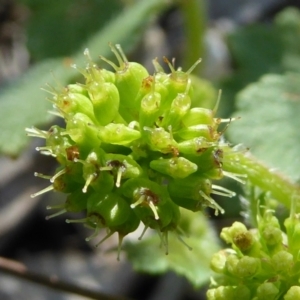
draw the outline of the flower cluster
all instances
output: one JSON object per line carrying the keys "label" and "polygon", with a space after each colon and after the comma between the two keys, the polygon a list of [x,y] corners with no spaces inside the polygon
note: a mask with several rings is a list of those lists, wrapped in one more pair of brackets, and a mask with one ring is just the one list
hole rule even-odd
{"label": "flower cluster", "polygon": [[211,206],[216,213],[224,211],[210,195],[216,194],[232,197],[234,193],[211,182],[226,176],[241,180],[237,175],[222,171],[224,149],[229,147],[220,141],[222,133],[218,131],[219,124],[225,120],[215,117],[218,104],[212,109],[198,107],[194,85],[190,77],[190,73],[199,61],[187,72],[177,69],[165,58],[171,72],[167,75],[157,60],[152,61],[157,72],[152,76],[141,64],[128,61],[119,45],[110,46],[118,61],[117,65],[103,57],[100,58],[113,68],[114,72],[99,68],[91,59],[88,50],[85,51],[87,66],[83,69],[77,68],[84,78],[84,83],[71,84],[61,90],[51,89],[51,100],[57,115],[65,119],[66,127],[53,126],[47,131],[31,128],[27,129],[27,135],[46,139],[45,146],[37,149],[43,154],[55,157],[60,166],[54,176],[36,175],[50,180],[51,186],[31,196],[36,196],[50,190],[67,193],[67,200],[59,207],[47,207],[60,210],[47,218],[67,212],[86,211],[86,218],[79,220],[67,220],[67,222],[81,222],[94,229],[94,233],[88,239],[94,238],[102,227],[109,231],[106,238],[117,232],[119,236],[119,250],[124,236],[136,230],[141,221],[146,229],[151,228],[157,231],[167,252],[168,238],[168,231],[177,231],[180,218],[180,207],[195,211]]}
{"label": "flower cluster", "polygon": [[239,299],[248,300],[252,299],[259,300],[268,299],[273,300],[277,299],[292,300],[300,299],[300,288],[299,284],[300,278],[300,220],[299,215],[292,213],[290,217],[285,220],[284,224],[286,232],[281,229],[279,222],[271,210],[265,210],[264,214],[258,217],[258,228],[255,230],[247,230],[245,226],[240,222],[236,222],[230,227],[222,229],[221,238],[227,243],[231,245],[231,249],[222,250],[214,255],[211,261],[211,268],[221,276],[216,280],[212,280],[211,288],[207,293],[208,300],[223,300]]}

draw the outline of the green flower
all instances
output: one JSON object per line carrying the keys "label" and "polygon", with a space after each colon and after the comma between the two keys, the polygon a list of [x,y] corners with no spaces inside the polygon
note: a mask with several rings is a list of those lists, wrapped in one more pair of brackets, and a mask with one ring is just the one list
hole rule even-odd
{"label": "green flower", "polygon": [[300,299],[300,289],[299,285],[300,279],[300,266],[299,259],[300,249],[296,246],[299,243],[297,234],[300,224],[298,215],[292,212],[289,218],[285,219],[285,231],[280,226],[279,221],[271,210],[264,208],[264,213],[257,216],[258,226],[257,230],[248,230],[242,223],[236,222],[230,227],[224,228],[221,233],[221,237],[226,243],[230,244],[232,248],[221,251],[213,255],[211,262],[211,268],[219,275],[206,294],[209,300],[220,299],[231,299],[244,298],[240,295],[234,294],[236,287],[241,285],[247,288],[249,294],[245,299],[252,299],[258,300],[269,299]]}
{"label": "green flower", "polygon": [[216,214],[225,212],[210,195],[215,194],[232,197],[234,193],[211,182],[217,180],[227,176],[240,181],[239,175],[223,172],[222,162],[230,148],[227,144],[220,140],[222,133],[218,129],[219,123],[231,121],[215,118],[219,100],[213,109],[203,108],[195,96],[198,87],[191,81],[190,73],[200,60],[187,72],[175,68],[165,57],[164,61],[170,66],[171,74],[165,73],[157,60],[153,61],[156,72],[152,75],[139,63],[128,61],[119,44],[110,46],[118,61],[118,65],[102,57],[100,58],[113,68],[113,72],[98,67],[90,57],[87,49],[84,53],[88,59],[85,69],[76,68],[83,76],[83,83],[71,84],[61,90],[54,89],[50,91],[56,114],[64,119],[66,127],[52,126],[49,131],[42,131],[36,128],[27,129],[27,135],[46,139],[45,146],[38,148],[41,153],[55,157],[60,165],[56,174],[49,176],[37,174],[37,176],[51,180],[49,187],[32,195],[34,197],[51,190],[67,193],[67,201],[59,206],[47,208],[60,210],[47,218],[67,212],[86,211],[86,218],[79,220],[68,220],[68,222],[81,222],[95,231],[88,239],[95,238],[102,227],[108,230],[106,238],[117,232],[119,236],[119,252],[123,237],[135,230],[141,221],[146,228],[151,228],[157,231],[168,253],[168,232],[173,231],[179,235],[180,207],[194,211],[203,210],[206,206],[214,209]]}

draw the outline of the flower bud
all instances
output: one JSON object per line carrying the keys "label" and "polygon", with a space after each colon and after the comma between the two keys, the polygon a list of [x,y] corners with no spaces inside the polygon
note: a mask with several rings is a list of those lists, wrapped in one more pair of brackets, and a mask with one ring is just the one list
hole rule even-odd
{"label": "flower bud", "polygon": [[180,153],[191,155],[195,155],[199,156],[201,155],[211,147],[216,146],[216,143],[212,142],[208,142],[206,138],[202,137],[198,137],[196,138],[178,143],[178,149]]}
{"label": "flower bud", "polygon": [[101,167],[105,165],[105,152],[101,149],[97,149],[90,152],[85,160],[76,160],[83,165],[83,171],[82,176],[85,181],[82,191],[86,193],[90,185],[96,191],[104,193],[109,193],[113,189],[114,183],[113,177],[105,170],[103,172]]}
{"label": "flower bud", "polygon": [[87,115],[90,119],[94,120],[93,107],[91,101],[86,94],[86,91],[82,88],[76,88],[77,92],[73,92],[75,89],[74,85],[69,85],[62,93],[56,94],[53,98],[53,102],[56,108],[66,117],[71,117],[77,113],[81,113]]}
{"label": "flower bud", "polygon": [[41,152],[42,154],[54,156],[60,163],[64,163],[66,159],[65,154],[65,148],[69,148],[72,144],[72,140],[66,135],[65,134],[65,129],[63,129],[56,125],[53,125],[47,132],[39,130],[35,128],[33,128],[27,129],[28,134],[33,136],[37,136],[46,140],[46,144],[44,147],[40,147],[36,148],[36,150]]}
{"label": "flower bud", "polygon": [[110,167],[114,177],[115,177],[116,187],[120,187],[122,178],[126,179],[133,178],[141,176],[142,172],[141,168],[131,157],[119,154],[107,154],[105,155],[106,165],[109,169]]}
{"label": "flower bud", "polygon": [[234,235],[233,239],[233,243],[244,253],[252,247],[255,241],[254,242],[254,238],[251,232],[250,231],[246,231],[239,234]]}
{"label": "flower bud", "polygon": [[281,246],[283,238],[282,235],[282,231],[278,228],[271,226],[265,226],[262,230],[261,234],[262,238],[267,245],[270,246],[274,246],[278,245]]}
{"label": "flower bud", "polygon": [[219,134],[215,132],[213,128],[209,125],[198,124],[196,125],[191,126],[187,127],[184,127],[179,130],[178,130],[174,136],[184,140],[189,140],[200,137],[204,137],[208,142],[213,142],[219,139]]}
{"label": "flower bud", "polygon": [[87,217],[99,227],[108,227],[117,226],[122,224],[126,221],[131,209],[129,205],[122,197],[117,195],[114,193],[105,194],[99,193],[94,193],[87,199]]}
{"label": "flower bud", "polygon": [[150,213],[151,210],[155,219],[158,220],[159,218],[158,210],[158,206],[162,205],[165,202],[169,200],[169,196],[167,191],[165,187],[161,186],[154,182],[144,178],[135,178],[127,181],[122,185],[121,190],[123,195],[132,203],[131,206],[133,209],[140,205],[146,207]]}
{"label": "flower bud", "polygon": [[235,267],[234,272],[235,276],[236,276],[239,278],[247,278],[255,276],[260,270],[261,267],[260,260],[257,258],[252,257],[248,256],[244,256],[240,258]]}
{"label": "flower bud", "polygon": [[161,126],[167,128],[172,125],[172,129],[175,130],[179,128],[181,124],[182,123],[180,123],[182,119],[189,110],[191,105],[191,100],[189,94],[188,96],[188,92],[190,88],[190,84],[188,84],[185,92],[183,93],[179,93],[172,102],[170,109],[168,110],[167,111],[160,125]]}
{"label": "flower bud", "polygon": [[250,300],[251,298],[251,293],[249,289],[246,285],[238,285],[235,289],[235,299],[237,299]]}
{"label": "flower bud", "polygon": [[160,108],[161,98],[160,94],[154,91],[153,91],[144,96],[145,97],[141,100],[141,104],[139,116],[139,122],[142,129],[146,126],[153,127],[161,112]]}
{"label": "flower bud", "polygon": [[183,125],[187,127],[192,126],[194,126],[200,124],[205,125],[209,125],[213,127],[215,126],[214,113],[212,110],[200,107],[196,107],[189,110],[182,120]]}
{"label": "flower bud", "polygon": [[[163,203],[161,203],[157,204],[155,209],[157,213],[153,213],[147,206],[139,205],[134,207],[134,210],[139,219],[143,222],[145,226],[160,231],[166,231],[172,229],[168,227],[173,220],[174,222],[173,215],[173,204],[171,200],[167,198],[166,198]],[[173,225],[176,229],[176,225],[173,221]],[[151,196],[152,198],[152,193]]]}
{"label": "flower bud", "polygon": [[197,171],[197,165],[191,162],[183,157],[173,157],[175,158],[168,159],[164,159],[152,160],[150,163],[150,167],[155,170],[163,174],[169,175],[173,178],[184,178]]}
{"label": "flower bud", "polygon": [[278,299],[279,290],[274,283],[270,282],[263,282],[257,289],[257,299],[260,300],[264,300],[268,299],[273,300]]}
{"label": "flower bud", "polygon": [[145,139],[150,148],[154,151],[158,151],[162,153],[171,153],[177,148],[177,144],[175,140],[173,139],[172,134],[166,131],[162,128],[156,128],[144,127],[142,132]]}
{"label": "flower bud", "polygon": [[106,125],[114,120],[118,113],[119,107],[119,94],[117,89],[114,84],[110,83],[101,83],[93,82],[88,86],[88,91],[93,107],[94,114],[96,119],[100,125]]}
{"label": "flower bud", "polygon": [[85,86],[80,84],[71,84],[67,85],[67,88],[66,88],[68,92],[73,93],[81,94],[87,97],[88,97],[88,92]]}
{"label": "flower bud", "polygon": [[188,209],[192,211],[197,211],[202,210],[207,207],[212,207],[215,211],[216,216],[220,210],[221,214],[225,211],[215,202],[215,200],[209,196],[213,192],[211,183],[209,179],[204,178],[193,175],[182,179],[178,179],[170,180],[168,186],[168,190],[173,201],[173,202],[182,207]]}
{"label": "flower bud", "polygon": [[230,274],[236,276],[235,270],[236,272],[236,267],[239,261],[239,259],[236,254],[231,254],[229,255],[228,256],[226,262],[226,271]]}
{"label": "flower bud", "polygon": [[208,290],[206,295],[208,300],[235,300],[235,291],[234,287],[230,286],[219,286],[218,288],[210,289]]}
{"label": "flower bud", "polygon": [[[168,211],[168,216],[170,213],[171,217],[170,222],[165,226],[163,226],[159,229],[163,232],[171,231],[176,230],[179,224],[181,215],[179,207],[170,199],[167,201],[167,205],[165,207]],[[165,220],[164,222],[166,223]]]}
{"label": "flower bud", "polygon": [[206,202],[206,198],[203,198],[203,193],[209,197],[211,190],[211,182],[207,179],[199,177],[193,176],[189,176],[188,178],[180,179],[176,179],[170,180],[168,186],[168,190],[173,201],[178,205],[193,211],[197,211],[202,209],[202,203]]}
{"label": "flower bud", "polygon": [[296,300],[300,299],[300,287],[298,286],[292,286],[287,292],[284,296],[284,300]]}
{"label": "flower bud", "polygon": [[210,147],[203,151],[201,155],[194,156],[190,155],[186,155],[186,159],[187,158],[193,162],[198,166],[198,169],[196,173],[203,177],[207,177],[213,179],[218,179],[223,178],[222,166],[223,156],[223,150],[219,148],[215,147]]}
{"label": "flower bud", "polygon": [[225,269],[227,257],[228,255],[225,250],[221,250],[213,255],[210,262],[210,266],[213,271],[217,273],[223,273]]}
{"label": "flower bud", "polygon": [[245,225],[239,222],[234,222],[231,227],[224,227],[222,230],[220,235],[223,240],[227,243],[230,244],[228,243],[232,244],[234,239],[235,239],[242,234],[244,234],[248,232],[248,231]]}
{"label": "flower bud", "polygon": [[[77,189],[78,189],[78,182],[75,181],[72,173],[63,173],[63,174],[55,178],[53,182],[53,188],[56,192],[57,191],[64,193],[70,193]],[[64,170],[66,169],[61,169]]]}
{"label": "flower bud", "polygon": [[192,89],[187,87],[191,85],[191,80],[189,76],[190,74],[201,61],[201,59],[197,60],[191,68],[186,72],[182,71],[181,67],[176,70],[175,70],[174,66],[170,63],[166,57],[164,57],[164,60],[168,65],[171,71],[171,74],[167,77],[165,78],[164,83],[167,87],[169,92],[169,97],[173,99],[180,93],[184,93],[187,90],[190,96],[192,95]]}
{"label": "flower bud", "polygon": [[[86,56],[88,62],[86,68],[83,70],[77,70],[83,74],[86,80],[86,85],[89,86],[89,84],[94,82],[101,83],[107,82],[114,83],[115,81],[115,74],[112,72],[105,69],[101,69],[96,65],[98,64],[94,63],[90,55],[89,50],[87,47],[84,51],[84,55]],[[74,68],[77,69],[77,65],[73,65]]]}
{"label": "flower bud", "polygon": [[136,97],[142,84],[143,79],[149,76],[148,72],[141,64],[133,62],[128,62],[128,61],[120,46],[121,45],[110,45],[112,51],[115,55],[119,63],[119,67],[102,57],[100,58],[110,64],[116,71],[115,78],[115,85],[119,92],[120,98],[122,101],[120,104],[120,113],[124,119],[128,122],[134,120],[131,109],[135,108],[135,104],[134,100]]}
{"label": "flower bud", "polygon": [[291,269],[293,267],[294,261],[293,255],[286,251],[282,250],[273,255],[271,260],[273,267],[277,273],[283,273],[287,274]]}
{"label": "flower bud", "polygon": [[80,212],[86,209],[87,207],[87,200],[90,195],[88,194],[83,193],[81,189],[77,189],[70,194],[68,196],[65,203],[65,208],[67,212]]}
{"label": "flower bud", "polygon": [[98,135],[101,140],[102,141],[109,144],[123,145],[127,145],[132,142],[140,138],[140,132],[129,127],[123,124],[119,124],[111,123],[107,125],[98,129]]}
{"label": "flower bud", "polygon": [[293,215],[291,216],[285,220],[284,225],[286,229],[288,242],[289,250],[289,252],[293,254],[294,257],[297,257],[299,255],[300,243],[300,227],[299,216],[297,215]]}
{"label": "flower bud", "polygon": [[132,209],[129,213],[125,222],[119,225],[115,226],[110,226],[109,228],[109,232],[106,237],[105,237],[99,242],[98,242],[97,246],[103,242],[107,238],[111,235],[116,232],[118,233],[119,242],[118,243],[118,251],[117,260],[120,260],[120,253],[122,244],[124,237],[130,233],[135,231],[138,228],[140,221],[139,219],[133,211]]}
{"label": "flower bud", "polygon": [[88,151],[89,149],[98,147],[101,143],[98,137],[98,133],[95,127],[91,126],[92,122],[90,118],[84,114],[80,113],[76,113],[75,115],[68,120],[66,127],[66,134],[68,134],[73,141],[77,144],[82,151]]}

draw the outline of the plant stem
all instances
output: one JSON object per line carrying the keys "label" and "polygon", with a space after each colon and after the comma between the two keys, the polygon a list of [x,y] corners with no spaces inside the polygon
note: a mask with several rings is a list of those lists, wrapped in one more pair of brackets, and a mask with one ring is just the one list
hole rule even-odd
{"label": "plant stem", "polygon": [[180,0],[179,5],[184,21],[184,27],[186,40],[185,43],[185,52],[183,64],[184,68],[188,68],[192,66],[199,58],[203,58],[205,50],[204,41],[204,37],[206,29],[206,9],[205,0]]}
{"label": "plant stem", "polygon": [[264,191],[268,191],[271,192],[272,196],[286,206],[286,207],[291,208],[292,202],[300,198],[300,187],[292,182],[287,178],[281,174],[277,172],[273,171],[255,158],[248,152],[245,153],[226,149],[225,153],[225,157],[223,167],[225,171],[241,174],[246,174],[250,182],[255,186],[257,186]]}
{"label": "plant stem", "polygon": [[19,262],[2,257],[0,257],[0,272],[2,272],[13,276],[19,278],[38,284],[48,287],[52,289],[75,294],[90,298],[90,299],[113,300],[130,300],[127,298],[107,295],[97,291],[93,291],[82,287],[59,280],[56,276],[47,276],[32,272],[27,270],[26,266]]}

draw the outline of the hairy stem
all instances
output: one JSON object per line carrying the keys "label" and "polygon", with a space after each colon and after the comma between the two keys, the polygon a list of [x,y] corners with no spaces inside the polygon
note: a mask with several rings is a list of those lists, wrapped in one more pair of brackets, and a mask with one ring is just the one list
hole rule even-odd
{"label": "hairy stem", "polygon": [[287,178],[283,175],[277,172],[273,171],[255,158],[248,152],[244,153],[242,152],[229,150],[225,152],[226,158],[223,167],[225,171],[241,174],[246,174],[249,180],[254,186],[258,186],[262,190],[271,192],[272,196],[283,204],[287,207],[290,208],[293,200],[300,198],[300,187],[292,182]]}
{"label": "hairy stem", "polygon": [[0,272],[8,274],[13,276],[19,278],[38,284],[42,285],[49,288],[63,292],[71,293],[87,297],[91,299],[112,300],[130,300],[127,298],[107,295],[97,291],[93,291],[82,287],[59,280],[56,276],[47,276],[32,272],[27,269],[26,266],[19,262],[2,257],[0,257]]}

